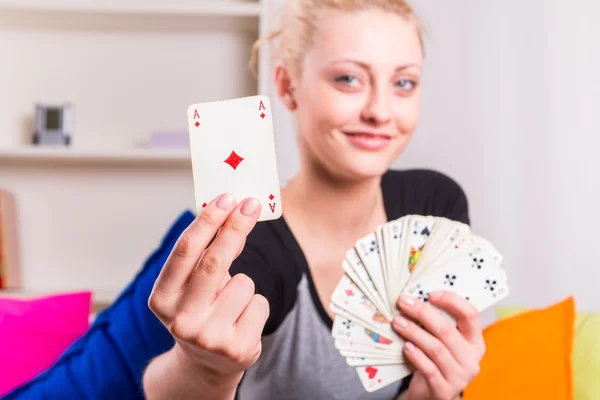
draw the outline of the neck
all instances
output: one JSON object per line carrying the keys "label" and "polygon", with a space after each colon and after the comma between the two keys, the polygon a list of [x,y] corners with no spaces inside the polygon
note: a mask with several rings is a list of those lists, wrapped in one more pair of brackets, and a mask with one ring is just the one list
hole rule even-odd
{"label": "neck", "polygon": [[360,180],[350,180],[332,176],[323,170],[307,168],[301,168],[300,173],[282,190],[283,204],[284,210],[289,210],[287,214],[297,221],[301,220],[312,231],[333,231],[339,237],[341,232],[353,238],[374,229],[376,225],[385,221],[385,212],[379,177]]}

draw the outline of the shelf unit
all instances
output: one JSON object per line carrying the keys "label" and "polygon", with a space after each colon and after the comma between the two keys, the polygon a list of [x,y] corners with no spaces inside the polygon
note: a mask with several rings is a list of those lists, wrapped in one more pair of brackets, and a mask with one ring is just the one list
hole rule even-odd
{"label": "shelf unit", "polygon": [[189,150],[179,149],[146,149],[142,148],[136,149],[86,149],[24,146],[12,148],[0,148],[0,165],[45,164],[88,164],[151,165],[191,167],[191,159]]}
{"label": "shelf unit", "polygon": [[[72,232],[86,232],[86,211],[72,195],[82,181],[77,169],[83,167],[92,172],[88,196],[96,196],[93,200],[119,209],[113,213],[115,219],[100,220],[94,230],[110,232],[119,224],[118,216],[128,212],[131,217],[125,230],[146,246],[153,246],[164,227],[163,222],[146,222],[150,217],[144,214],[149,199],[157,205],[156,220],[169,222],[173,211],[189,205],[183,199],[190,199],[189,180],[191,161],[189,149],[143,147],[141,134],[124,131],[118,140],[107,140],[104,147],[96,136],[87,143],[75,144],[68,148],[33,146],[26,142],[28,136],[12,128],[13,138],[0,144],[0,183],[22,199],[20,213],[23,233],[30,236],[21,238],[22,254],[29,254],[25,267],[29,275],[36,278],[24,282],[22,290],[0,291],[0,296],[34,297],[64,291],[71,286],[88,288],[94,292],[94,308],[98,310],[113,300],[128,280],[136,265],[128,261],[127,268],[114,272],[114,279],[96,283],[76,275],[81,282],[62,283],[70,270],[87,267],[68,258],[68,246],[83,246],[91,254],[103,245],[88,240],[82,235],[81,242],[61,244],[56,238],[69,237]],[[216,37],[229,47],[228,31],[237,40],[245,35],[244,46],[251,40],[267,34],[270,7],[275,3],[270,0],[0,0],[0,27],[9,29],[15,38],[23,37],[23,44],[48,33],[55,38],[63,35],[69,39],[64,44],[77,49],[78,41],[72,39],[81,32],[93,38],[100,37],[104,42],[103,31],[109,37],[123,35],[131,42],[137,35],[143,43],[145,35],[157,37],[156,52],[176,36],[204,35],[208,38]],[[269,94],[269,45],[261,47],[257,62],[258,80],[244,87],[244,92],[255,87],[258,94]],[[139,260],[148,249],[137,250],[133,244],[111,244],[104,254],[114,253],[114,263],[120,262],[122,253],[127,260]],[[39,200],[37,190],[50,192],[50,203],[59,204],[55,217],[34,206]],[[123,207],[113,201],[111,176],[116,177],[117,190],[128,190],[132,200]],[[61,261],[59,272],[42,267],[45,262],[40,255],[52,253],[54,258]],[[52,247],[46,244],[44,229],[51,223],[55,224],[52,241],[57,242]],[[13,111],[14,117],[23,121],[18,130],[31,132],[31,122]],[[231,42],[231,51],[248,51],[237,42]],[[60,276],[49,284],[43,280],[44,274]],[[139,212],[132,211],[134,202],[144,202]],[[66,62],[79,62],[79,54],[74,53]],[[24,79],[15,67],[11,72],[16,79]],[[67,225],[59,222],[65,215],[72,219]],[[66,185],[64,199],[57,189],[62,185]],[[10,51],[14,42],[9,38],[6,42]],[[104,286],[115,292],[96,291]],[[49,216],[42,224],[39,217],[43,214]],[[123,182],[129,179],[133,182],[128,188]],[[101,266],[90,264],[96,273]],[[56,91],[42,96],[57,96]],[[86,65],[84,73],[94,70]],[[238,62],[235,56],[224,60],[232,60]],[[215,49],[217,59],[221,49]],[[100,56],[95,62],[104,62]],[[115,123],[121,128],[127,124]],[[117,76],[116,69],[109,72]]]}
{"label": "shelf unit", "polygon": [[243,17],[259,17],[261,13],[261,4],[257,2],[227,2],[215,0],[209,2],[205,1],[178,1],[162,2],[118,1],[86,3],[75,0],[1,0],[0,5],[0,10],[9,11],[59,12],[75,12],[121,14],[155,15],[220,16]]}

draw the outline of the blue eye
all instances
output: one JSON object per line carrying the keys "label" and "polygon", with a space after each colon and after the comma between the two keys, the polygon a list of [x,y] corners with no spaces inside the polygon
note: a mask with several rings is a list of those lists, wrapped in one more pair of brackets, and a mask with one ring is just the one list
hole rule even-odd
{"label": "blue eye", "polygon": [[[406,90],[413,90],[417,83],[411,80],[403,79],[396,82],[399,84],[398,86]],[[413,85],[408,89],[407,88],[408,84],[409,85]]]}
{"label": "blue eye", "polygon": [[351,75],[345,75],[338,77],[334,80],[337,82],[340,82],[352,85],[352,82],[357,80],[356,77],[355,77]]}

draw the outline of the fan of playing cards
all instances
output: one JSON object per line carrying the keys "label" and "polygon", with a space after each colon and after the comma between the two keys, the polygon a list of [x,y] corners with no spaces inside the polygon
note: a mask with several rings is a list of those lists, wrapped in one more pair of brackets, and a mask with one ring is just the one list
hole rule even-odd
{"label": "fan of playing cards", "polygon": [[412,373],[414,368],[406,362],[402,352],[404,341],[392,328],[391,321],[400,313],[396,305],[399,295],[414,296],[426,302],[431,291],[442,290],[453,292],[470,300],[480,312],[506,297],[509,291],[506,281],[506,275],[501,266],[502,256],[488,241],[472,233],[468,225],[440,217],[409,215],[379,226],[376,231],[362,238],[348,251],[342,264],[345,274],[332,294],[330,310],[336,314],[332,330],[336,347],[345,358],[348,364],[355,367],[363,385],[367,391],[372,392],[401,379]]}

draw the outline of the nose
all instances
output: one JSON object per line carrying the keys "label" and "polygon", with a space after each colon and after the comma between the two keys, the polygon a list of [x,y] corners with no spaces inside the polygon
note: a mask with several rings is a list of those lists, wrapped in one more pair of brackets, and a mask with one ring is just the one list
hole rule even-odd
{"label": "nose", "polygon": [[390,100],[388,95],[385,90],[374,88],[371,92],[366,105],[363,109],[362,118],[370,124],[379,125],[383,125],[391,120]]}

